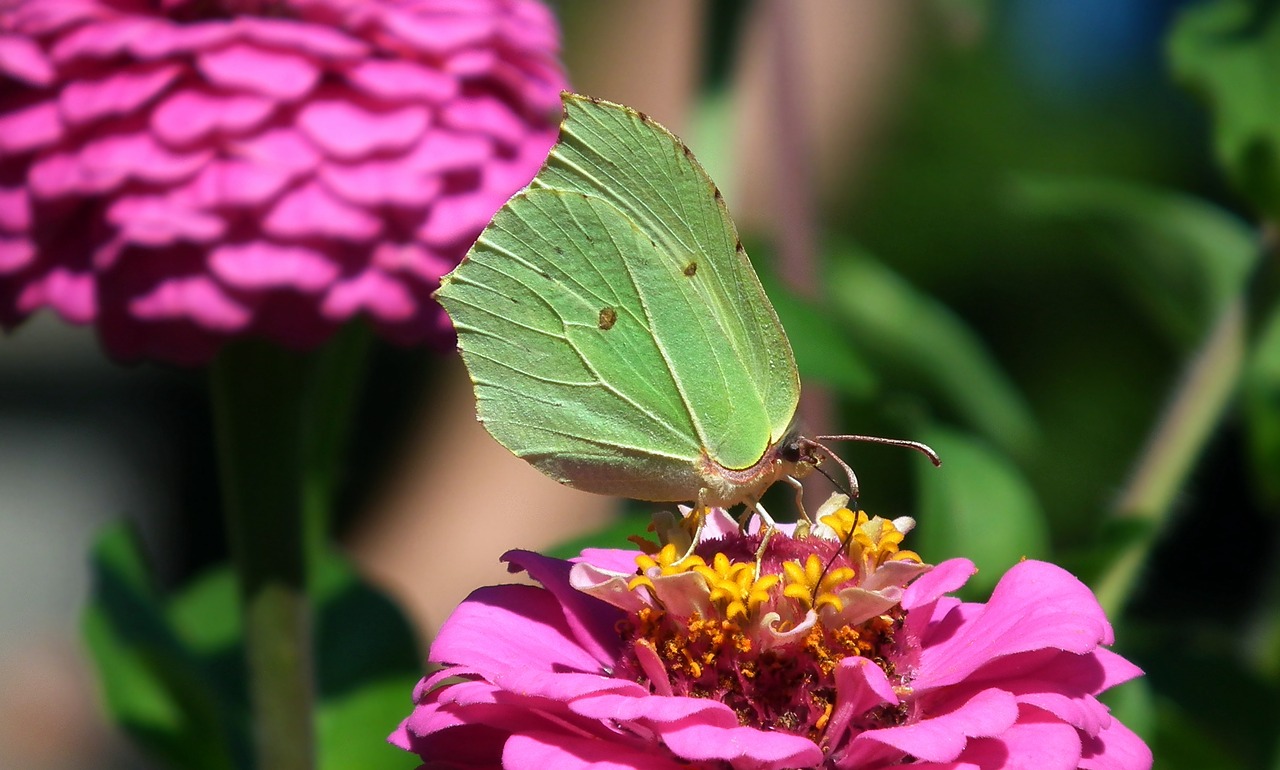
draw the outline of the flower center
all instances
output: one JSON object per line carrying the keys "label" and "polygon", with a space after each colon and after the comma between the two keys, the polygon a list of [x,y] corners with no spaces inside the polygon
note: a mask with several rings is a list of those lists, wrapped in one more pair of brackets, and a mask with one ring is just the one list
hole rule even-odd
{"label": "flower center", "polygon": [[[905,693],[908,684],[896,669],[904,613],[898,601],[904,581],[871,580],[886,564],[897,563],[892,572],[913,577],[926,569],[915,553],[897,549],[904,533],[892,522],[843,509],[822,517],[814,532],[796,537],[777,530],[766,536],[729,531],[699,542],[691,555],[682,558],[672,543],[636,558],[639,569],[627,586],[644,600],[617,627],[627,650],[616,674],[649,685],[656,694],[710,698],[731,707],[742,725],[801,734],[820,744],[836,703],[835,671],[841,660],[857,656],[871,660]],[[864,729],[901,723],[903,716],[897,709],[877,709],[861,716],[857,726]]]}

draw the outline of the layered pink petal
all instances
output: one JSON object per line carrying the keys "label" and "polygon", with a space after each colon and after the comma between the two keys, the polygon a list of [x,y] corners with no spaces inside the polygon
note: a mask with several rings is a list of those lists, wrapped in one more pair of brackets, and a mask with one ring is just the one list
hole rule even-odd
{"label": "layered pink petal", "polygon": [[220,132],[236,135],[260,126],[274,112],[276,101],[266,97],[250,94],[227,94],[199,89],[185,89],[164,100],[151,115],[151,127],[162,141],[173,146],[183,146],[207,139]]}
{"label": "layered pink petal", "polygon": [[197,66],[202,75],[211,83],[226,89],[248,92],[286,101],[295,101],[309,94],[319,80],[321,72],[308,58],[297,54],[240,43],[236,43],[222,48],[202,53],[198,57]]}
{"label": "layered pink petal", "polygon": [[113,71],[101,78],[75,81],[62,90],[59,96],[60,114],[71,125],[83,124],[113,116],[131,114],[157,97],[170,87],[182,72],[182,67],[174,63],[157,63]]}
{"label": "layered pink petal", "polygon": [[566,732],[530,731],[513,735],[503,745],[501,765],[505,770],[548,770],[553,767],[559,770],[681,770],[689,765],[664,756],[655,755],[651,747],[641,742],[606,741],[596,737],[583,737]]}
{"label": "layered pink petal", "polygon": [[595,672],[600,667],[595,657],[579,647],[565,619],[559,604],[549,592],[528,585],[477,589],[447,620],[431,648],[431,659],[436,662],[446,662],[486,671],[502,672],[515,668],[531,668],[547,672],[562,671]]}
{"label": "layered pink petal", "polygon": [[253,241],[239,244],[227,244],[216,247],[210,254],[209,265],[214,274],[224,283],[243,289],[265,289],[277,287],[290,287],[306,292],[319,292],[332,283],[339,273],[339,267],[323,253],[306,247],[277,244],[265,241]]}
{"label": "layered pink petal", "polygon": [[943,762],[955,760],[964,749],[970,738],[995,736],[1004,733],[1018,720],[1018,707],[1013,695],[1000,690],[990,689],[978,693],[953,710],[937,715],[926,715],[913,723],[863,732],[854,739],[854,744],[869,742],[884,744],[926,761]]}
{"label": "layered pink petal", "polygon": [[957,683],[991,660],[1020,652],[1049,648],[1083,654],[1111,641],[1111,629],[1092,593],[1078,580],[1056,566],[1041,562],[1027,561],[1014,566],[999,582],[990,600],[972,620],[959,629],[950,638],[925,648],[921,653],[916,687],[937,687]]}
{"label": "layered pink petal", "polygon": [[343,100],[330,99],[313,101],[303,108],[299,115],[299,125],[311,141],[328,154],[341,159],[361,159],[380,152],[404,150],[416,143],[428,126],[429,114],[425,107],[412,106],[390,111],[369,111]]}

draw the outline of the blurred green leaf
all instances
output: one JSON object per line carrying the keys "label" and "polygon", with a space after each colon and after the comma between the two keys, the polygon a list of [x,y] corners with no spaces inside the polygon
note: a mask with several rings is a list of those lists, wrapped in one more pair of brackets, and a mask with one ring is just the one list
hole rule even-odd
{"label": "blurred green leaf", "polygon": [[814,303],[799,297],[766,271],[762,270],[760,276],[767,293],[778,314],[792,346],[803,382],[820,383],[843,395],[859,399],[870,398],[877,386],[876,377],[869,365],[849,343],[848,339]]}
{"label": "blurred green leaf", "polygon": [[1244,377],[1244,408],[1246,413],[1249,444],[1256,488],[1273,509],[1280,507],[1280,305],[1278,305],[1261,328],[1246,366]]}
{"label": "blurred green leaf", "polygon": [[1067,227],[1073,243],[1079,243],[1078,255],[1106,273],[1185,348],[1198,343],[1229,299],[1237,296],[1259,252],[1255,234],[1249,225],[1230,213],[1203,200],[1169,190],[1110,179],[1076,179],[1064,177],[1023,176],[1011,187],[1014,212],[1028,217],[1035,223]]}
{"label": "blurred green leaf", "polygon": [[584,548],[619,548],[636,549],[635,545],[627,539],[632,536],[641,536],[653,540],[653,535],[647,531],[652,518],[651,512],[629,509],[617,516],[605,526],[595,531],[562,543],[546,552],[549,556],[565,559],[577,557]]}
{"label": "blurred green leaf", "polygon": [[1218,159],[1237,188],[1254,203],[1264,215],[1273,219],[1280,211],[1280,31],[1280,14],[1275,3],[1247,0],[1217,0],[1190,5],[1180,16],[1169,39],[1169,54],[1175,77],[1202,98],[1214,118],[1213,142]]}
{"label": "blurred green leaf", "polygon": [[[117,525],[100,537],[95,553],[96,591],[83,623],[112,716],[146,748],[174,766],[199,770],[248,767],[247,706],[237,589],[233,573],[225,567],[208,571],[171,599],[161,598],[153,585],[136,539],[127,526]],[[402,770],[413,765],[413,758],[386,744],[385,738],[410,711],[413,687],[421,676],[419,648],[411,627],[389,599],[364,583],[341,555],[331,552],[316,565],[315,588],[319,703],[317,728],[320,769]]]}
{"label": "blurred green leaf", "polygon": [[1162,699],[1158,710],[1159,722],[1153,747],[1162,770],[1204,770],[1208,768],[1228,770],[1245,766],[1233,755],[1231,744],[1216,738],[1179,705],[1166,699]]}
{"label": "blurred green leaf", "polygon": [[912,535],[912,548],[934,563],[946,558],[964,556],[974,561],[980,571],[966,587],[966,593],[986,597],[1004,572],[1023,558],[1044,558],[1050,555],[1049,538],[1044,514],[1029,483],[1009,459],[974,436],[950,428],[934,427],[924,433],[925,440],[944,458],[940,468],[921,466],[918,477],[920,526]]}
{"label": "blurred green leaf", "polygon": [[174,766],[199,770],[220,770],[247,766],[247,733],[241,706],[223,699],[224,692],[201,661],[176,634],[165,615],[164,604],[151,579],[136,535],[127,524],[110,526],[97,541],[92,558],[94,585],[92,597],[83,617],[83,632],[99,675],[100,684],[110,715],[139,743]]}
{"label": "blurred green leaf", "polygon": [[322,561],[316,581],[319,611],[316,629],[319,663],[319,707],[317,717],[319,769],[403,770],[413,766],[415,758],[387,744],[385,739],[411,710],[413,689],[422,674],[422,661],[413,630],[396,606],[382,593],[364,583],[346,560],[332,551],[329,558]]}
{"label": "blurred green leaf", "polygon": [[895,387],[925,392],[952,409],[960,420],[1011,454],[1020,455],[1028,451],[1037,436],[1034,418],[1022,395],[965,322],[935,299],[921,293],[886,266],[850,247],[837,250],[829,261],[825,282],[831,302],[830,313],[846,328],[852,340],[879,373]]}

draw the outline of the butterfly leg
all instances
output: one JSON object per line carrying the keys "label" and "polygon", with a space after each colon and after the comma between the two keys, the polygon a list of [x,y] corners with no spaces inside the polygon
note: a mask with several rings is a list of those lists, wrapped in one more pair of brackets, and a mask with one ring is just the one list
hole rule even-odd
{"label": "butterfly leg", "polygon": [[796,537],[803,537],[807,536],[814,522],[807,512],[804,506],[803,495],[804,490],[801,481],[791,475],[783,476],[783,480],[794,488],[795,494],[796,507],[799,515],[797,522]]}

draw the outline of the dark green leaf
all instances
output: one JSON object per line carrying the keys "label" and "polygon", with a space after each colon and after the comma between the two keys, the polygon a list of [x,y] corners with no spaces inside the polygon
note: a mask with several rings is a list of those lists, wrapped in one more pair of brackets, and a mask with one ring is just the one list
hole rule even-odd
{"label": "dark green leaf", "polygon": [[316,628],[318,649],[320,702],[317,725],[320,770],[344,770],[355,767],[364,770],[398,770],[413,767],[413,757],[386,744],[385,739],[411,710],[413,688],[422,675],[422,660],[414,632],[399,610],[385,595],[364,583],[348,563],[335,553],[323,563],[316,582],[320,610]]}
{"label": "dark green leaf", "polygon": [[1249,0],[1217,0],[1190,5],[1180,16],[1170,39],[1169,54],[1176,78],[1202,98],[1214,116],[1214,146],[1218,159],[1237,188],[1255,204],[1263,215],[1274,219],[1280,212],[1280,31],[1280,15],[1274,2],[1253,2]]}
{"label": "dark green leaf", "polygon": [[247,737],[243,711],[229,699],[204,662],[182,642],[165,616],[165,608],[151,580],[138,541],[127,524],[113,525],[99,538],[93,553],[94,589],[83,619],[84,635],[97,668],[104,697],[112,717],[143,746],[174,766],[199,770],[220,770],[247,766]]}
{"label": "dark green leaf", "polygon": [[795,295],[776,280],[762,271],[761,279],[785,329],[797,360],[797,367],[805,383],[820,383],[845,396],[861,399],[869,398],[877,387],[875,375],[866,362],[850,344],[848,339],[830,319],[813,304]]}
{"label": "dark green leaf", "polygon": [[972,560],[980,570],[966,587],[966,593],[977,596],[986,596],[1006,570],[1024,558],[1045,558],[1051,553],[1044,515],[1032,489],[1019,470],[1003,455],[975,437],[952,429],[933,427],[923,436],[944,460],[940,468],[919,466],[920,513],[919,523],[909,544],[928,561],[935,563],[947,558],[964,556]]}
{"label": "dark green leaf", "polygon": [[1201,199],[1163,189],[1108,179],[1074,179],[1042,176],[1021,178],[1013,188],[1012,203],[1018,213],[1030,217],[1033,223],[1066,227],[1084,267],[1110,276],[1113,283],[1129,293],[1184,349],[1198,343],[1229,299],[1236,296],[1256,259],[1258,248],[1254,231],[1236,216]]}
{"label": "dark green leaf", "polygon": [[[226,567],[210,570],[168,601],[159,596],[152,584],[134,536],[123,524],[107,530],[95,548],[96,591],[83,623],[112,716],[145,747],[174,766],[202,770],[248,767],[247,706],[238,598],[234,575]],[[316,636],[320,704],[316,718],[321,770],[357,767],[367,770],[399,770],[413,766],[412,757],[385,744],[386,737],[410,711],[412,691],[423,670],[419,648],[410,625],[384,595],[365,584],[340,555],[331,553],[319,563],[314,581],[317,607]]]}
{"label": "dark green leaf", "polygon": [[1255,474],[1256,487],[1273,508],[1280,507],[1280,407],[1280,306],[1277,306],[1261,329],[1246,365],[1244,380],[1244,402],[1252,463]]}
{"label": "dark green leaf", "polygon": [[860,351],[897,387],[929,393],[940,402],[950,407],[960,420],[1006,450],[1019,455],[1033,444],[1037,428],[1027,403],[972,330],[961,319],[936,300],[921,293],[884,265],[849,248],[834,254],[826,274],[833,318],[843,324]]}
{"label": "dark green leaf", "polygon": [[654,536],[646,531],[652,519],[650,512],[638,510],[628,511],[617,516],[606,526],[589,534],[574,538],[557,546],[549,551],[548,555],[558,558],[568,559],[578,556],[583,549],[592,547],[601,548],[626,548],[633,549],[637,547],[627,539],[633,536],[646,537],[650,540],[654,540]]}

